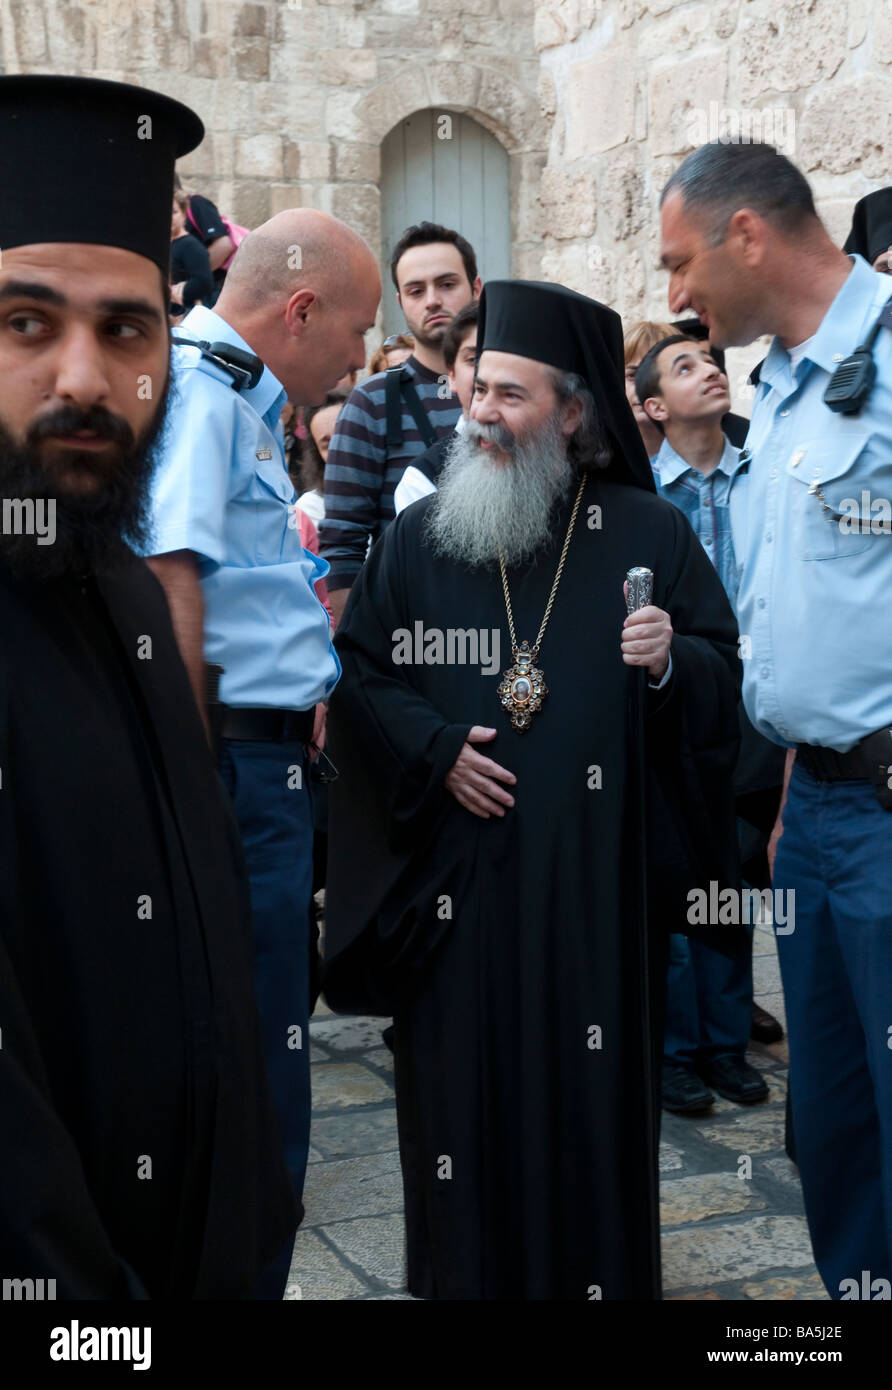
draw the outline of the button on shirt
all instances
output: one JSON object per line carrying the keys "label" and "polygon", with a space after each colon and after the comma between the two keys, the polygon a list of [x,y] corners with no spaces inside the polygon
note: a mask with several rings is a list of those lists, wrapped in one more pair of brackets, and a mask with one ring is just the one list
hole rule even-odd
{"label": "button on shirt", "polygon": [[[328,572],[328,564],[301,547],[294,508],[295,494],[286,467],[280,415],[287,394],[268,368],[252,390],[234,391],[231,375],[207,362],[196,348],[175,345],[172,356],[174,387],[164,447],[153,482],[152,508],[153,536],[146,553],[161,554],[187,549],[197,556],[205,601],[204,657],[224,668],[219,698],[231,706],[306,710],[330,694],[341,672],[331,641],[329,620],[313,585]],[[210,342],[224,342],[250,352],[250,346],[214,311],[198,305],[177,328],[181,335]]]}
{"label": "button on shirt", "polygon": [[808,742],[846,752],[864,735],[892,723],[889,596],[892,591],[892,535],[887,521],[892,493],[892,330],[881,328],[873,353],[878,378],[860,414],[847,416],[830,411],[821,398],[837,363],[863,342],[892,289],[891,281],[855,255],[852,270],[794,368],[787,350],[775,339],[762,366],[747,443],[730,481],[730,509],[735,553],[740,567],[737,612],[745,658],[743,694],[747,713],[760,731],[778,743]]}
{"label": "button on shirt", "polygon": [[705,475],[688,464],[671,446],[668,439],[664,439],[660,449],[651,461],[658,493],[684,513],[716,569],[732,606],[736,604],[737,574],[728,503],[730,476],[738,462],[740,451],[727,440],[718,463],[710,473]]}

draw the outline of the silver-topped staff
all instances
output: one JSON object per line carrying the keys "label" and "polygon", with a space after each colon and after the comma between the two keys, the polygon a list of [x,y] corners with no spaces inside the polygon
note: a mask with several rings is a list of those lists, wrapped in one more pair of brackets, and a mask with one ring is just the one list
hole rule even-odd
{"label": "silver-topped staff", "polygon": [[641,608],[651,604],[653,589],[653,571],[648,568],[638,566],[629,570],[626,575],[627,591],[626,596],[627,608],[629,615]]}

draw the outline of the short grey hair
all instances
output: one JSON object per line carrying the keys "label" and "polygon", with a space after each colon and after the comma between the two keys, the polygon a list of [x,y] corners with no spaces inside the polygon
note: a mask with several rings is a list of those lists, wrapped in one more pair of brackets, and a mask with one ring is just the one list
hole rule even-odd
{"label": "short grey hair", "polygon": [[668,180],[660,196],[660,207],[672,191],[680,192],[684,211],[698,213],[704,223],[707,240],[714,246],[723,242],[730,220],[738,210],[747,206],[788,236],[801,231],[804,221],[817,216],[810,185],[798,168],[772,145],[763,143],[724,143],[711,142],[700,147],[687,156]]}
{"label": "short grey hair", "polygon": [[576,469],[605,469],[611,461],[612,454],[598,415],[593,394],[582,377],[575,373],[550,368],[548,373],[559,403],[579,402],[581,409],[580,423],[568,441],[567,454]]}

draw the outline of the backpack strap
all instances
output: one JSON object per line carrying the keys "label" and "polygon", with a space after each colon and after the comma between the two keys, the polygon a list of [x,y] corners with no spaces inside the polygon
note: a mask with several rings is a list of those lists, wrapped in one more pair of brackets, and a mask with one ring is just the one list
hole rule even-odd
{"label": "backpack strap", "polygon": [[387,433],[386,440],[387,454],[403,444],[402,419],[402,400],[406,406],[416,425],[427,449],[436,440],[437,434],[424,408],[409,374],[405,371],[402,363],[387,369],[385,383],[385,400]]}

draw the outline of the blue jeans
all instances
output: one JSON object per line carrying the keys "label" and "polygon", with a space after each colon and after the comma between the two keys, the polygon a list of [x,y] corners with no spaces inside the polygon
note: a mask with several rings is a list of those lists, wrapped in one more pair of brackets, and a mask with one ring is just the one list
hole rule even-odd
{"label": "blue jeans", "polygon": [[[309,1055],[310,913],[312,886],[313,824],[308,761],[300,743],[227,740],[221,742],[220,772],[234,805],[249,875],[255,952],[255,989],[270,1086],[282,1138],[284,1154],[297,1200],[301,1200],[308,1156],[311,1107]],[[277,1259],[272,1283],[284,1282],[290,1261],[290,1248]]]}
{"label": "blue jeans", "polygon": [[710,1061],[722,1055],[745,1055],[750,1033],[753,999],[752,968],[752,933],[748,931],[741,934],[740,949],[730,957],[704,943],[679,934],[671,934],[666,997],[666,1013],[664,1033],[664,1061],[692,1066],[696,1060]]}
{"label": "blue jeans", "polygon": [[777,930],[778,951],[786,1003],[791,1064],[790,1083],[797,1156],[815,1261],[831,1297],[840,1298],[843,1279],[892,1279],[892,906],[892,814],[881,809],[869,782],[817,782],[794,762],[775,867],[774,887],[795,895],[795,930]]}

